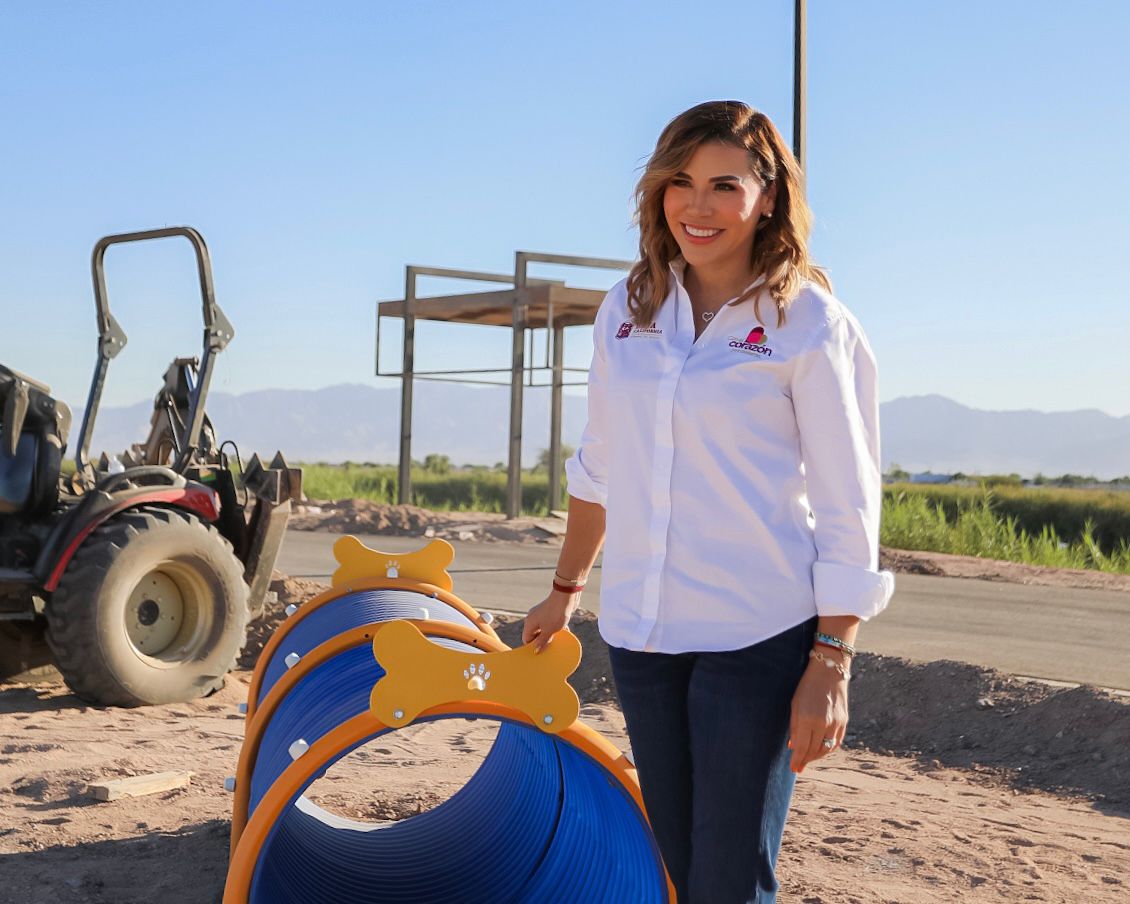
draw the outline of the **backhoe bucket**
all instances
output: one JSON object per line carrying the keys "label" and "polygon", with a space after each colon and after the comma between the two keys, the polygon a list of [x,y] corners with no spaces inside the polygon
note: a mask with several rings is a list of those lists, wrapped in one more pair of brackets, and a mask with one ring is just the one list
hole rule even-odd
{"label": "backhoe bucket", "polygon": [[252,456],[243,474],[242,481],[245,488],[255,499],[247,523],[246,542],[243,554],[245,581],[250,588],[249,603],[252,619],[262,614],[267,590],[283,539],[293,502],[301,498],[302,469],[288,467],[280,451],[272,460],[269,467],[264,467],[257,453]]}

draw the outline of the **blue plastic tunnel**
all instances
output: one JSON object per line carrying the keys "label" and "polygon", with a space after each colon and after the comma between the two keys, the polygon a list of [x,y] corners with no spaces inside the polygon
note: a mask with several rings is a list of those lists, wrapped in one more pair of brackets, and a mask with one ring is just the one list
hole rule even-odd
{"label": "blue plastic tunnel", "polygon": [[[439,807],[395,823],[368,823],[330,815],[300,795],[337,760],[392,729],[378,731],[348,749],[339,750],[288,800],[256,851],[239,844],[233,857],[255,857],[249,893],[237,900],[257,904],[377,904],[461,904],[519,902],[534,904],[647,904],[671,901],[665,875],[647,819],[619,779],[589,754],[560,737],[546,733],[519,720],[502,719],[492,748],[467,784]],[[371,692],[384,673],[368,643],[346,649],[311,666],[277,703],[263,727],[250,776],[248,819],[293,760],[292,745],[300,737],[310,746],[352,718],[368,712]],[[420,619],[422,606],[428,619],[475,628],[473,620],[440,600],[402,589],[349,593],[312,611],[295,624],[265,663],[257,701],[262,702],[288,668],[285,659],[292,652],[302,658],[336,633],[395,618]],[[474,653],[475,646],[435,636],[433,642]]]}

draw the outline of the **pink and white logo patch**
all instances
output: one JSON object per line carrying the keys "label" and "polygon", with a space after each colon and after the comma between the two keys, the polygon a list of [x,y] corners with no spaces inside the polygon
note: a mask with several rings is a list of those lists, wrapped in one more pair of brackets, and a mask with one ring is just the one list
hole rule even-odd
{"label": "pink and white logo patch", "polygon": [[731,349],[745,353],[765,357],[771,357],[774,351],[766,344],[767,336],[763,326],[759,325],[750,330],[744,340],[731,336],[728,344]]}
{"label": "pink and white logo patch", "polygon": [[623,322],[620,326],[615,337],[617,339],[623,339],[629,336],[632,330],[632,323],[630,322]]}

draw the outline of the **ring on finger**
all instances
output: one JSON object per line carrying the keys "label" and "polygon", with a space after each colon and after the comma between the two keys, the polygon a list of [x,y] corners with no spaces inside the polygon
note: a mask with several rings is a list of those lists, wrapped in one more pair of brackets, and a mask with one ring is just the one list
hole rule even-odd
{"label": "ring on finger", "polygon": [[823,738],[822,743],[823,747],[830,750],[834,747],[836,742],[834,738]]}

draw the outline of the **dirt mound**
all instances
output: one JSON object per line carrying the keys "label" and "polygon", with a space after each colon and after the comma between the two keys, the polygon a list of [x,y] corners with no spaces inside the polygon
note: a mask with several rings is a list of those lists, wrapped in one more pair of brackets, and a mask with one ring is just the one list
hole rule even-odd
{"label": "dirt mound", "polygon": [[847,741],[876,751],[918,756],[927,769],[944,764],[999,775],[1014,785],[1077,794],[1123,808],[1130,807],[1130,700],[1090,686],[1067,688],[1020,680],[995,670],[951,661],[916,663],[899,658],[860,653],[854,668],[850,694],[852,718]]}
{"label": "dirt mound", "polygon": [[892,550],[881,546],[879,558],[879,568],[899,573],[924,574],[938,576],[945,576],[945,570],[928,556],[900,550]]}
{"label": "dirt mound", "polygon": [[411,505],[384,504],[362,499],[344,499],[327,501],[310,501],[297,507],[289,522],[290,528],[298,530],[324,530],[333,532],[401,536],[438,537],[448,540],[531,544],[560,543],[565,521],[555,518],[524,518],[508,519],[502,513],[470,512],[437,512]]}
{"label": "dirt mound", "polygon": [[329,588],[328,584],[310,580],[293,578],[275,570],[268,589],[277,595],[273,600],[269,595],[262,616],[249,625],[246,643],[238,661],[238,668],[248,670],[253,669],[263,648],[280,623],[287,617],[285,611],[287,605],[300,604],[316,596]]}
{"label": "dirt mound", "polygon": [[297,507],[289,522],[291,529],[310,530],[316,529],[394,535],[420,535],[435,519],[435,513],[417,506],[382,504],[363,499],[345,499],[329,501],[312,501]]}

